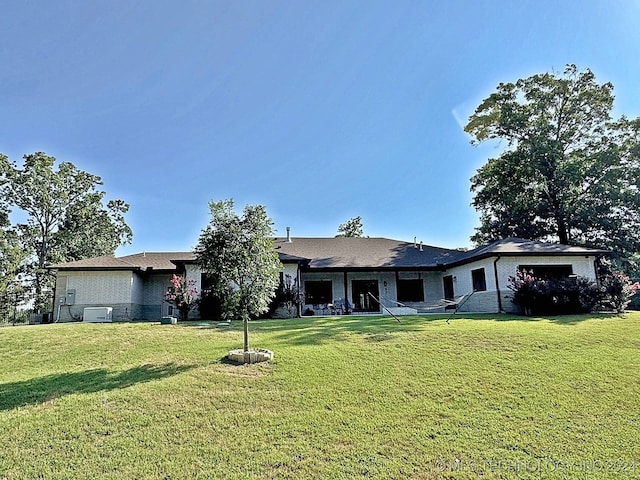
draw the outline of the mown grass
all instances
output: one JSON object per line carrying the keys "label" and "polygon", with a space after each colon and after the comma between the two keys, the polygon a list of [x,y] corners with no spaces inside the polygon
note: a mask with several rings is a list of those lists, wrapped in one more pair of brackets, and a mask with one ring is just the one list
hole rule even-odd
{"label": "mown grass", "polygon": [[251,326],[252,345],[275,350],[275,362],[250,366],[232,366],[222,360],[228,350],[242,345],[241,324],[221,328],[193,325],[163,326],[156,324],[62,324],[0,328],[0,479],[135,478],[477,478],[632,478],[640,476],[640,312],[619,316],[528,319],[498,316],[456,317],[447,325],[442,317],[403,317],[401,325],[387,317],[304,318],[295,320],[255,322]]}

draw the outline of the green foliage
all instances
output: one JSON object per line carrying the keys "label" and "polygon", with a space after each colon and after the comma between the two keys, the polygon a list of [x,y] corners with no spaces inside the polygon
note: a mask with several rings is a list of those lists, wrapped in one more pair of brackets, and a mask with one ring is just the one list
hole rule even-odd
{"label": "green foliage", "polygon": [[512,302],[521,307],[525,315],[549,315],[587,313],[594,311],[602,296],[597,283],[583,277],[571,278],[538,278],[527,272],[517,271],[515,276],[509,277],[508,288],[514,292]]}
{"label": "green foliage", "polygon": [[53,277],[45,267],[49,264],[114,253],[116,248],[131,241],[132,233],[123,216],[130,207],[121,200],[109,201],[106,207],[102,204],[106,192],[96,190],[102,183],[100,177],[80,170],[68,162],[61,162],[54,171],[56,159],[41,152],[25,155],[22,170],[5,156],[0,156],[0,197],[6,206],[17,209],[26,217],[26,221],[13,226],[19,241],[28,258],[24,265],[26,278],[35,293],[36,309],[41,311],[50,308],[48,297],[53,285]]}
{"label": "green foliage", "polygon": [[16,231],[5,225],[0,225],[0,322],[9,318],[10,314],[13,315],[12,309],[24,303],[25,293],[25,288],[21,279],[22,265],[26,258],[26,253],[20,244],[20,240]]}
{"label": "green foliage", "polygon": [[244,351],[248,350],[248,320],[267,311],[279,282],[280,261],[273,244],[274,226],[262,205],[244,207],[242,217],[235,213],[233,199],[209,203],[211,219],[207,227],[202,231],[195,251],[202,270],[211,278],[213,292],[223,301],[223,315],[228,319],[242,319],[244,326]]}
{"label": "green foliage", "polygon": [[623,316],[580,316],[543,319],[507,316],[461,316],[447,325],[440,316],[405,317],[401,325],[382,317],[315,318],[260,321],[251,324],[254,341],[276,349],[275,363],[236,367],[220,361],[242,329],[239,323],[225,329],[189,327],[161,328],[150,323],[64,324],[0,328],[0,360],[3,366],[0,383],[0,477],[13,480],[50,479],[283,479],[440,479],[445,478],[522,479],[613,479],[638,477],[639,378],[637,373],[640,312]]}
{"label": "green foliage", "polygon": [[640,164],[639,160],[640,120],[612,119],[613,87],[610,83],[598,84],[591,70],[579,71],[575,65],[568,65],[563,75],[546,73],[498,85],[497,90],[480,104],[464,129],[476,144],[493,138],[505,142],[505,150],[496,158],[490,159],[472,178],[473,205],[480,213],[481,225],[472,239],[478,243],[514,236],[531,239],[552,239],[564,244],[580,244],[613,249],[625,260],[640,249],[640,238],[636,233],[640,227]]}
{"label": "green foliage", "polygon": [[515,276],[509,278],[508,288],[514,292],[512,302],[520,306],[526,315],[547,315],[589,313],[596,310],[623,313],[640,287],[640,283],[631,281],[629,277],[621,273],[609,270],[605,267],[600,273],[599,284],[583,277],[571,278],[538,278],[529,273],[522,271],[518,271]]}
{"label": "green foliage", "polygon": [[118,246],[130,243],[132,238],[132,231],[126,223],[124,216],[130,206],[122,200],[109,200],[105,206],[101,203],[105,192],[95,192],[77,204],[73,211],[68,211],[56,234],[55,243],[56,253],[66,261],[72,261],[96,256],[113,254]]}
{"label": "green foliage", "polygon": [[348,220],[348,221],[344,223],[339,225],[338,229],[338,233],[337,237],[363,237],[363,231],[362,220],[360,216],[358,216]]}
{"label": "green foliage", "polygon": [[[9,317],[9,313],[18,301],[18,297],[21,301],[24,293],[23,287],[19,276],[21,272],[21,266],[26,257],[24,250],[21,245],[18,233],[11,225],[9,219],[9,212],[8,197],[6,193],[6,186],[7,180],[0,176],[0,322],[5,321]],[[0,165],[7,161],[7,157],[0,153]]]}
{"label": "green foliage", "polygon": [[618,313],[623,313],[632,300],[632,298],[640,289],[640,283],[631,281],[629,277],[619,272],[611,272],[611,273],[601,277],[600,282],[602,292],[602,296],[600,303],[604,309],[612,310]]}
{"label": "green foliage", "polygon": [[297,279],[293,279],[291,275],[286,274],[276,290],[270,309],[270,313],[272,316],[277,308],[283,308],[287,310],[289,317],[298,316],[298,309],[304,302],[304,293],[298,284]]}

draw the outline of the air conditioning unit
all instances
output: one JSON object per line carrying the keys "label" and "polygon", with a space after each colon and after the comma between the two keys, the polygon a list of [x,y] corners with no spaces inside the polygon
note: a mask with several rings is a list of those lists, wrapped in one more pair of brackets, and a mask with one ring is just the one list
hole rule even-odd
{"label": "air conditioning unit", "polygon": [[113,322],[112,307],[84,307],[83,320],[85,322],[91,322],[95,323],[104,322]]}

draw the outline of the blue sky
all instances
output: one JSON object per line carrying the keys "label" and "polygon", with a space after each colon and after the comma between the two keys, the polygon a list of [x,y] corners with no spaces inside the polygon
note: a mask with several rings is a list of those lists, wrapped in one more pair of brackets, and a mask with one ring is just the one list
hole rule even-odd
{"label": "blue sky", "polygon": [[23,154],[42,151],[102,177],[108,198],[120,198],[132,205],[127,219],[134,232],[133,244],[118,250],[119,255],[143,251],[190,250],[208,219],[208,201],[233,198],[238,207],[258,203],[265,205],[280,236],[289,225],[294,236],[334,236],[338,225],[360,214],[366,234],[450,247],[466,247],[479,218],[470,205],[469,179],[487,158],[499,154],[498,145],[471,146],[462,128],[479,102],[495,90],[496,84],[547,71],[562,71],[567,62],[593,70],[600,82],[611,81],[615,87],[617,115],[640,116],[640,44],[637,29],[640,19],[640,3],[633,1],[318,1],[268,1],[0,0],[0,67],[0,151],[19,163]]}

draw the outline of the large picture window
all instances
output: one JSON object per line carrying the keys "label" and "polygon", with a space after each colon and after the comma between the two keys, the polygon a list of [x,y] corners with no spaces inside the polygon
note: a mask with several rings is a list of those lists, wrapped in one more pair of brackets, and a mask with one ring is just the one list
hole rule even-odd
{"label": "large picture window", "polygon": [[305,297],[305,303],[309,305],[332,303],[332,281],[304,281]]}
{"label": "large picture window", "polygon": [[397,298],[399,302],[420,302],[424,301],[424,296],[423,279],[397,279]]}
{"label": "large picture window", "polygon": [[534,277],[544,279],[556,279],[565,278],[571,276],[573,273],[572,265],[520,265],[518,269],[532,274]]}
{"label": "large picture window", "polygon": [[486,291],[486,277],[484,268],[477,269],[471,270],[473,289],[474,292],[481,291]]}

